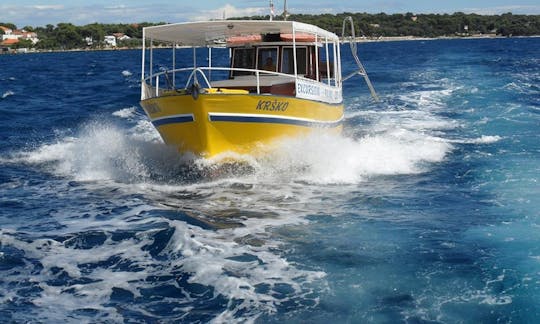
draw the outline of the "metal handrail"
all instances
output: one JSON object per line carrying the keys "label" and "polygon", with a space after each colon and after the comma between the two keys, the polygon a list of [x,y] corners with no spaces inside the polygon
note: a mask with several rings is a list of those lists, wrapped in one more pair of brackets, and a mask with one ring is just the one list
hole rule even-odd
{"label": "metal handrail", "polygon": [[187,89],[190,83],[196,74],[197,72],[201,74],[205,82],[209,89],[213,88],[210,81],[209,81],[204,72],[204,70],[211,71],[213,70],[218,71],[227,71],[250,72],[255,74],[256,78],[257,94],[260,94],[260,78],[261,74],[266,75],[270,75],[283,76],[294,80],[299,79],[306,79],[300,76],[296,77],[292,75],[279,72],[270,71],[254,69],[239,68],[219,67],[198,67],[196,68],[190,67],[186,68],[180,68],[172,70],[168,70],[157,73],[150,75],[143,79],[144,82],[148,83],[149,80],[152,85],[152,79],[155,79],[156,85],[156,95],[158,95],[159,83],[160,76],[163,75],[167,77],[169,73],[173,74],[179,72],[184,72],[191,71],[186,83],[184,89]]}
{"label": "metal handrail", "polygon": [[374,101],[379,101],[379,98],[373,86],[365,69],[358,56],[357,51],[357,45],[355,37],[355,33],[353,20],[351,16],[349,16],[344,19],[342,27],[342,37],[345,37],[345,29],[347,21],[350,23],[351,29],[351,34],[349,43],[351,49],[352,55],[359,69],[358,71],[355,71],[343,78],[343,82],[349,79],[353,76],[358,74],[363,76],[366,83],[367,84],[372,96],[376,100]]}
{"label": "metal handrail", "polygon": [[204,73],[201,69],[202,68],[195,68],[190,74],[186,83],[185,87],[187,90],[188,85],[189,85],[191,80],[195,77],[194,81],[195,82],[193,83],[198,85],[198,81],[196,77],[196,73],[199,72],[202,76],[208,87],[208,88],[212,88],[212,87],[209,81]]}

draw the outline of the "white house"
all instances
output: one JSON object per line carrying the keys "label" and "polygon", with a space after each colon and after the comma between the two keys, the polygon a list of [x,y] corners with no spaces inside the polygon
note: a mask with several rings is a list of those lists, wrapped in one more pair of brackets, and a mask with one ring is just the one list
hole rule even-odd
{"label": "white house", "polygon": [[130,38],[129,36],[124,34],[125,33],[115,33],[113,34],[116,38],[118,42],[119,41],[129,40]]}
{"label": "white house", "polygon": [[107,35],[106,37],[105,35],[104,41],[106,44],[107,45],[112,47],[116,47],[117,45],[116,41],[116,37],[113,35]]}
{"label": "white house", "polygon": [[3,30],[4,34],[3,33],[2,37],[4,40],[4,36],[11,35],[12,33],[12,29],[9,28],[4,26],[0,26],[0,29]]}
{"label": "white house", "polygon": [[39,40],[36,33],[34,32],[29,32],[23,29],[24,30],[13,30],[4,26],[0,26],[0,29],[2,29],[4,33],[2,36],[2,41],[11,40],[10,43],[16,43],[21,39],[30,40],[34,44],[36,44]]}
{"label": "white house", "polygon": [[84,38],[85,43],[86,41],[87,46],[92,46],[93,44],[93,38],[90,36],[88,36]]}

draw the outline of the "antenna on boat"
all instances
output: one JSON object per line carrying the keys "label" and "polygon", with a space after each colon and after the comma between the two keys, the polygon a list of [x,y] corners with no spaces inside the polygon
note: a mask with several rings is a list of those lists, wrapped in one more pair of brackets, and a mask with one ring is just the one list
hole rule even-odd
{"label": "antenna on boat", "polygon": [[287,0],[284,0],[284,6],[283,17],[284,21],[287,21],[288,14],[287,9]]}
{"label": "antenna on boat", "polygon": [[274,16],[274,7],[273,0],[271,0],[269,1],[270,9],[270,19],[268,20],[272,21]]}
{"label": "antenna on boat", "polygon": [[359,70],[354,72],[342,79],[345,81],[357,74],[362,75],[371,93],[371,94],[375,101],[379,101],[379,98],[370,80],[366,71],[357,54],[357,45],[355,36],[355,32],[353,20],[351,16],[349,16],[344,19],[342,29],[342,37],[345,38],[345,29],[347,21],[349,21],[351,26],[351,34],[349,40],[350,47],[351,49],[352,55],[359,69]]}

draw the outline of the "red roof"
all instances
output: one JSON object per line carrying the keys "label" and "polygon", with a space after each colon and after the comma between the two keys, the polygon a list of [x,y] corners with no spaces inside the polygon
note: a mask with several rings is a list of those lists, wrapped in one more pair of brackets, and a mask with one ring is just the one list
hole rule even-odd
{"label": "red roof", "polygon": [[12,45],[17,43],[20,41],[17,39],[7,39],[2,42],[2,45]]}

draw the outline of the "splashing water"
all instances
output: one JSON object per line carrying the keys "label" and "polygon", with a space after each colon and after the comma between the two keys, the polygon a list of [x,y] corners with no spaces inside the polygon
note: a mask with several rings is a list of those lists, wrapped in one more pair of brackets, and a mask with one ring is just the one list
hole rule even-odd
{"label": "splashing water", "polygon": [[[58,322],[67,320],[89,322],[328,322],[532,322],[537,317],[538,241],[534,232],[538,228],[537,101],[537,59],[502,66],[492,57],[512,51],[513,45],[502,51],[481,51],[506,42],[527,42],[529,51],[534,48],[528,40],[502,40],[365,44],[372,56],[385,58],[388,47],[409,48],[399,60],[370,75],[382,98],[381,104],[370,103],[356,87],[347,85],[344,131],[342,135],[318,134],[281,140],[277,149],[265,156],[229,155],[222,159],[201,159],[165,146],[137,104],[139,81],[128,71],[138,71],[129,51],[49,54],[45,56],[14,56],[39,72],[34,78],[56,79],[58,92],[21,74],[8,85],[16,95],[0,101],[0,110],[9,112],[0,131],[7,146],[0,147],[0,272],[0,317],[3,321]],[[512,62],[528,51],[521,51],[502,60]],[[122,89],[102,95],[112,84]],[[55,70],[59,60],[66,72]],[[455,51],[450,44],[463,46]]]}

